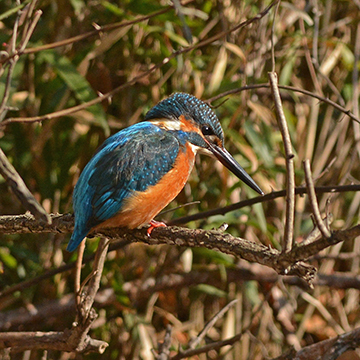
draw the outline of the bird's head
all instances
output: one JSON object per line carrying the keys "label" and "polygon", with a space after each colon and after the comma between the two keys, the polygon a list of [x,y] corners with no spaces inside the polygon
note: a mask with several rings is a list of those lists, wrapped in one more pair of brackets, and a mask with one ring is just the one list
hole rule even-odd
{"label": "bird's head", "polygon": [[224,134],[219,120],[208,104],[191,95],[184,93],[175,93],[160,102],[155,106],[146,114],[145,121],[150,121],[167,130],[174,131],[181,131],[186,133],[188,140],[195,149],[203,153],[214,156],[241,180],[258,193],[263,195],[263,192],[255,182],[237,162],[224,147]]}

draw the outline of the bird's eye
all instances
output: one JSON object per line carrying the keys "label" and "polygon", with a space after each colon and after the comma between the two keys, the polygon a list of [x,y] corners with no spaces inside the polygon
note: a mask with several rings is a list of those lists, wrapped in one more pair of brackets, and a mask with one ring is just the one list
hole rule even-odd
{"label": "bird's eye", "polygon": [[204,136],[209,135],[214,135],[214,133],[212,129],[208,126],[204,125],[205,126],[202,126],[201,130]]}

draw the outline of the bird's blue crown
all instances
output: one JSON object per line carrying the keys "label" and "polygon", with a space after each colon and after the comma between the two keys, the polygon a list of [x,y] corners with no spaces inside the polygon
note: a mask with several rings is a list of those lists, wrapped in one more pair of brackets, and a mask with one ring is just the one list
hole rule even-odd
{"label": "bird's blue crown", "polygon": [[200,125],[210,125],[216,135],[222,140],[224,137],[222,128],[218,118],[209,105],[194,96],[184,93],[174,93],[169,97],[161,101],[148,112],[145,117],[145,121],[149,120],[165,118],[172,120],[176,120],[182,115],[188,118],[189,117]]}

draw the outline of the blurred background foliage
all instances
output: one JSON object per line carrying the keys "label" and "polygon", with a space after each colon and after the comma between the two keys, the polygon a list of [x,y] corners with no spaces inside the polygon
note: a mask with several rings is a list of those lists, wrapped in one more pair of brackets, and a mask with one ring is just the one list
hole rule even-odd
{"label": "blurred background foliage", "polygon": [[[310,296],[298,287],[276,283],[243,280],[236,272],[251,265],[215,251],[134,244],[109,253],[104,272],[98,310],[99,316],[91,335],[110,342],[103,359],[153,359],[151,351],[163,337],[166,324],[174,325],[174,351],[198,333],[209,319],[232,299],[238,299],[238,304],[225,315],[208,334],[208,341],[226,338],[247,329],[240,342],[220,353],[210,351],[201,358],[252,359],[276,356],[291,346],[304,346],[358,326],[360,317],[358,289],[341,289],[317,286]],[[48,212],[72,213],[71,200],[73,188],[82,169],[105,138],[116,131],[142,120],[146,112],[162,98],[178,91],[187,92],[205,100],[221,93],[247,85],[268,83],[267,72],[271,70],[271,43],[272,11],[266,17],[208,44],[177,56],[101,103],[66,116],[36,123],[12,123],[0,128],[0,145],[31,191]],[[167,1],[137,0],[113,1],[89,0],[39,0],[36,7],[44,11],[27,47],[27,53],[20,56],[13,73],[6,119],[50,114],[86,102],[125,84],[179,50],[191,46],[181,19]],[[332,100],[358,116],[360,29],[360,5],[358,1],[295,1],[281,2],[274,26],[274,49],[279,83],[307,90]],[[297,187],[304,184],[302,160],[310,158],[316,186],[359,183],[360,132],[359,125],[327,103],[296,92],[282,91],[282,97],[294,147]],[[227,148],[266,193],[285,188],[285,165],[281,137],[273,110],[273,102],[269,89],[263,88],[242,91],[212,102],[225,131]],[[0,300],[0,308],[4,316],[17,313],[21,321],[5,322],[0,320],[0,331],[33,330],[63,330],[74,321],[74,308],[58,305],[61,300],[70,302],[74,278],[71,270],[38,282],[25,290]],[[69,235],[55,234],[4,236],[0,238],[1,290],[35,277],[74,260],[77,255],[64,252]],[[194,201],[198,203],[160,215],[159,219],[168,220],[237,202],[256,195],[210,158],[198,157],[189,182],[169,208]],[[190,227],[215,228],[226,222],[232,234],[278,248],[283,233],[285,198],[186,224]],[[268,5],[268,1],[229,0],[205,1],[187,1],[182,9],[194,44],[219,34],[256,15]],[[324,275],[344,273],[354,277],[359,275],[360,241],[336,245],[313,261]],[[360,193],[319,194],[320,210],[328,206],[333,215],[333,229],[345,227],[358,223]],[[169,10],[148,19],[114,29],[54,49],[42,50],[38,47],[86,33],[99,26],[132,20],[165,9]],[[12,0],[1,0],[0,5],[0,50],[7,52],[17,15],[10,10],[17,4]],[[295,237],[301,242],[313,228],[306,197],[297,197]],[[0,214],[20,214],[24,211],[0,176]],[[276,300],[293,309],[287,314],[288,324],[280,319]],[[1,68],[0,100],[5,92],[7,67]],[[48,359],[72,359],[74,355],[48,352]],[[85,254],[92,254],[96,248],[96,240],[88,240]],[[146,289],[157,280],[165,284],[149,293]],[[25,320],[20,317],[33,312],[45,315]],[[174,284],[175,274],[183,279],[179,286]],[[91,271],[88,263],[83,270],[84,277]],[[42,352],[33,352],[29,358],[39,358]],[[262,308],[254,315],[253,309],[260,303]],[[25,19],[21,18],[18,42]],[[91,354],[85,358],[94,359],[100,355]],[[45,314],[45,306],[53,310]]]}

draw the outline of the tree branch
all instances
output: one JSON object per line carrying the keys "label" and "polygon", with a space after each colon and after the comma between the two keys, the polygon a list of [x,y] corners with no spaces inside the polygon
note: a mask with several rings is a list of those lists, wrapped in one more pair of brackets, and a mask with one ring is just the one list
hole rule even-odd
{"label": "tree branch", "polygon": [[277,74],[273,72],[268,73],[270,86],[274,101],[277,117],[277,119],[284,145],[286,166],[286,217],[284,235],[282,247],[282,252],[290,252],[293,245],[294,217],[295,219],[295,182],[294,157],[290,135],[282,105],[278,84]]}
{"label": "tree branch", "polygon": [[[233,237],[232,235],[217,231],[209,231],[198,229],[191,229],[172,227],[154,229],[150,238],[147,235],[145,228],[130,230],[124,228],[106,229],[93,235],[102,235],[110,239],[122,239],[131,242],[143,242],[150,245],[164,244],[191,247],[204,247],[221,251],[244,259],[251,262],[255,262],[272,268],[280,274],[285,275],[296,275],[302,278],[311,286],[317,269],[312,266],[304,263],[303,260],[315,255],[320,251],[339,242],[351,240],[360,235],[360,225],[352,228],[333,232],[330,238],[322,238],[310,243],[296,245],[289,253],[282,253],[275,249],[245,239]],[[57,232],[68,233],[73,231],[73,217],[69,215],[52,215],[52,224],[41,224],[30,215],[4,217],[0,217],[0,233],[49,233]]]}
{"label": "tree branch", "polygon": [[[313,92],[303,89],[292,86],[284,85],[278,85],[279,89],[281,89],[301,93],[311,97],[319,100],[330,105],[341,112],[345,114],[355,122],[360,123],[360,119],[349,110],[338,104],[327,97],[321,96]],[[207,99],[207,102],[211,103],[212,102],[225,96],[226,96],[238,93],[242,91],[249,90],[253,90],[263,88],[270,88],[270,86],[267,82],[262,84],[256,84],[248,85],[238,88],[232,89],[217,95],[211,98]]]}
{"label": "tree branch", "polygon": [[311,174],[310,163],[308,159],[307,159],[303,161],[304,172],[305,174],[305,178],[307,186],[309,199],[312,209],[315,221],[315,222],[323,237],[328,238],[331,236],[330,230],[328,229],[322,219],[316,197],[313,180]]}
{"label": "tree branch", "polygon": [[[14,352],[20,352],[26,350],[31,350],[42,349],[63,351],[70,352],[74,351],[73,347],[70,341],[71,331],[67,330],[63,332],[41,332],[37,331],[33,332],[10,332],[0,333],[0,349],[9,348]],[[83,353],[94,352],[102,354],[108,345],[106,342],[93,339],[87,335],[84,340],[84,344]]]}
{"label": "tree branch", "polygon": [[291,351],[291,353],[283,354],[275,359],[273,360],[282,360],[289,359],[298,360],[319,359],[334,360],[338,358],[341,354],[349,350],[354,349],[360,347],[360,328],[356,328],[356,329],[333,338],[324,340],[311,345],[305,347],[298,351]]}
{"label": "tree branch", "polygon": [[[187,223],[191,221],[199,220],[209,218],[210,216],[222,214],[223,215],[231,211],[237,210],[244,207],[253,205],[259,203],[266,202],[277,198],[286,196],[286,190],[280,190],[278,191],[274,191],[263,196],[253,197],[255,198],[248,199],[226,206],[182,217],[169,221],[167,225],[178,225]],[[360,185],[350,184],[352,185],[332,186],[321,186],[315,187],[315,191],[317,194],[330,193],[344,192],[353,191],[360,191]],[[295,187],[295,195],[302,195],[307,193],[307,187]],[[1,223],[1,216],[0,221]]]}
{"label": "tree branch", "polygon": [[38,202],[27,187],[25,183],[21,177],[13,166],[9,161],[3,151],[0,148],[0,173],[6,181],[6,182],[18,199],[26,209],[30,211],[36,218],[45,223],[49,224],[51,221],[50,217],[42,206]]}

